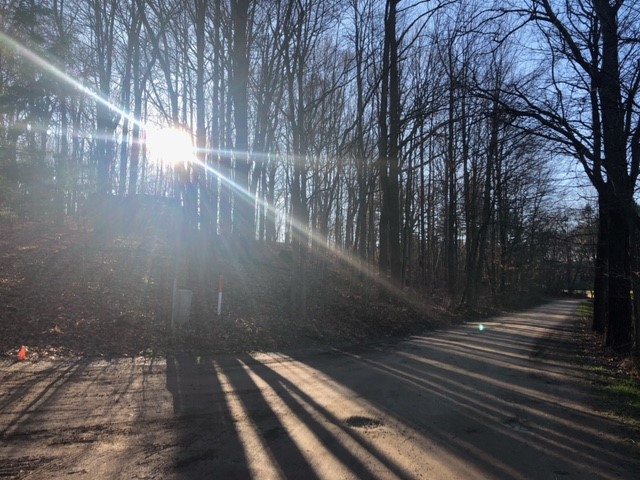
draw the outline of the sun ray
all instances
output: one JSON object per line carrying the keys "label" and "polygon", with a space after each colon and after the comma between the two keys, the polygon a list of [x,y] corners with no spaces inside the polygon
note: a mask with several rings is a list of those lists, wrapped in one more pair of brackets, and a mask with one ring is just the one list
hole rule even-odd
{"label": "sun ray", "polygon": [[[3,43],[43,70],[73,87],[141,127],[148,135],[152,129],[149,125],[135,118],[131,113],[124,110],[103,97],[82,83],[76,80],[62,70],[0,30],[0,43]],[[380,275],[363,261],[337,247],[332,245],[323,237],[308,230],[307,226],[294,219],[290,222],[295,232],[303,237],[311,239],[327,253],[335,255],[338,259],[388,292],[396,296],[404,297],[405,301],[413,304],[414,308],[422,309],[422,305],[417,302],[412,302],[396,284]],[[251,192],[243,188],[208,164],[198,160],[196,153],[202,153],[202,149],[196,151],[191,145],[189,154],[183,153],[176,154],[173,158],[185,156],[190,158],[183,160],[200,166],[208,172],[213,174],[230,187],[246,201],[253,202],[257,201],[269,212],[276,215],[280,213],[274,206],[263,200],[254,196]],[[207,153],[216,153],[230,156],[247,155],[247,152],[207,150]],[[253,152],[248,154],[253,158],[266,154]],[[303,159],[295,157],[288,157],[294,161],[303,161]],[[178,142],[185,146],[186,144],[183,139]],[[185,152],[189,148],[185,148],[180,152]],[[160,130],[168,132],[173,129]],[[171,150],[175,150],[172,145]]]}
{"label": "sun ray", "polygon": [[131,113],[117,106],[94,91],[62,70],[4,32],[0,30],[0,44],[4,43],[7,46],[35,65],[39,67],[49,74],[69,85],[100,103],[106,106],[113,111],[126,118],[131,122],[137,124],[142,128],[146,128],[145,124],[136,119]]}
{"label": "sun ray", "polygon": [[[324,237],[309,230],[306,225],[295,219],[291,219],[291,226],[296,233],[301,236],[310,238],[314,243],[317,246],[326,253],[333,254],[342,262],[367,278],[389,293],[402,298],[408,303],[418,310],[424,309],[423,305],[415,301],[411,301],[400,287],[390,280],[380,275],[373,269],[364,262],[338,247],[330,244]],[[270,213],[276,215],[281,213],[277,208],[264,200],[256,197],[250,191],[245,189],[223,174],[211,166],[196,159],[193,162],[220,179],[220,181],[231,187],[234,191],[242,196],[244,201],[248,201],[252,202],[256,201]],[[253,156],[252,152],[248,155]]]}

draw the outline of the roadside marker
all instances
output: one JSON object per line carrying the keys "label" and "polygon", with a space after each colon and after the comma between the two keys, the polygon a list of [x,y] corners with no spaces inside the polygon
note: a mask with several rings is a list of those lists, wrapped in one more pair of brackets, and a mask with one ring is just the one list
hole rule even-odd
{"label": "roadside marker", "polygon": [[222,297],[223,293],[224,283],[223,275],[222,274],[219,276],[218,293],[218,294],[217,316],[221,316],[222,306]]}
{"label": "roadside marker", "polygon": [[27,350],[25,346],[23,345],[20,350],[17,356],[18,361],[22,361],[26,360],[27,352]]}

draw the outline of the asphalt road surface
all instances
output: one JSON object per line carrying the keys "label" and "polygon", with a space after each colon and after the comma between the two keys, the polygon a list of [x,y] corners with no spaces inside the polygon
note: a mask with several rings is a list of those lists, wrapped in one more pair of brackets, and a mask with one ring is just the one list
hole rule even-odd
{"label": "asphalt road surface", "polygon": [[598,402],[586,368],[573,362],[574,322],[571,315],[579,303],[563,299],[526,312],[493,319],[456,328],[362,348],[218,357],[177,356],[161,359],[86,360],[62,363],[4,361],[0,366],[0,478],[57,479],[220,479],[243,478],[344,479],[348,478],[457,479],[640,479],[640,453],[638,433],[597,411]]}

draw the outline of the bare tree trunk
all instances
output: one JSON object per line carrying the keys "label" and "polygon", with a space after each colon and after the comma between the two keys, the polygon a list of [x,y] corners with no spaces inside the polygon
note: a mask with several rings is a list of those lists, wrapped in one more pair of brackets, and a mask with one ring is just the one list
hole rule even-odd
{"label": "bare tree trunk", "polygon": [[400,240],[401,217],[399,199],[400,185],[400,171],[399,167],[400,161],[400,133],[401,127],[400,122],[401,110],[398,44],[396,36],[396,7],[400,0],[389,0],[388,32],[389,50],[389,119],[390,123],[388,153],[389,171],[388,186],[388,199],[384,203],[388,208],[389,232],[389,259],[392,278],[396,281],[401,281],[402,273],[402,254]]}
{"label": "bare tree trunk", "polygon": [[[138,7],[137,2],[132,2],[130,6],[131,12],[131,22],[128,26],[127,46],[125,62],[125,69],[122,79],[121,107],[124,111],[129,112],[131,107],[132,67],[139,74],[139,39],[142,24]],[[127,169],[129,161],[129,149],[130,121],[128,115],[123,119],[122,135],[120,153],[119,179],[118,192],[119,196],[124,196],[127,190]],[[134,117],[139,120],[140,117]],[[135,185],[133,189],[135,194]]]}
{"label": "bare tree trunk", "polygon": [[[129,164],[129,195],[133,196],[137,193],[137,189],[139,173],[139,168],[141,149],[142,133],[139,123],[134,123],[132,134],[132,143]],[[134,107],[133,112],[134,118],[139,119],[142,117],[142,110],[144,86],[146,79],[141,78],[140,65],[139,67],[140,57],[140,47],[138,42],[134,49],[132,58],[133,66],[134,92]]]}
{"label": "bare tree trunk", "polygon": [[412,264],[411,259],[412,255],[413,233],[413,187],[414,177],[412,155],[408,160],[406,187],[404,191],[404,214],[402,234],[402,271],[402,285],[410,285],[412,276]]}
{"label": "bare tree trunk", "polygon": [[277,165],[274,159],[272,160],[269,166],[268,172],[267,189],[266,196],[267,204],[272,208],[267,210],[265,232],[267,242],[271,243],[275,243],[277,239],[275,205],[275,182],[277,170]]}
{"label": "bare tree trunk", "polygon": [[[205,95],[204,86],[205,24],[207,12],[207,0],[195,0],[195,18],[196,44],[196,146],[197,150],[196,154],[199,164],[194,167],[198,172],[202,172],[203,167],[201,165],[205,165],[207,157],[206,150],[206,142],[207,136],[205,122]],[[206,190],[206,175],[199,173],[197,176],[198,180],[197,184],[200,192],[200,210],[201,220],[204,225],[208,225],[210,221],[208,214],[206,202],[203,201],[203,194]],[[197,204],[193,207],[197,210]],[[193,213],[197,215],[197,211]]]}
{"label": "bare tree trunk", "polygon": [[456,183],[457,163],[455,157],[454,143],[455,141],[454,129],[455,123],[455,99],[454,95],[455,89],[455,81],[453,77],[453,62],[451,46],[448,53],[449,57],[450,82],[448,96],[448,115],[447,124],[448,128],[447,147],[447,155],[445,167],[445,188],[446,192],[445,223],[446,281],[448,294],[451,299],[455,296],[457,285],[457,187]]}
{"label": "bare tree trunk", "polygon": [[640,228],[634,226],[631,245],[632,245],[632,274],[633,296],[634,326],[634,354],[637,359],[640,358]]}
{"label": "bare tree trunk", "polygon": [[608,189],[607,208],[609,212],[608,257],[609,273],[607,345],[620,352],[629,352],[631,347],[632,313],[630,293],[631,289],[630,266],[630,224],[629,211],[633,203],[634,186],[630,181],[627,170],[627,166],[624,111],[621,98],[620,69],[618,54],[619,33],[617,29],[617,7],[604,0],[594,0],[594,5],[602,27],[602,71],[606,77],[599,84],[601,104],[604,156],[607,166],[607,183]]}
{"label": "bare tree trunk", "polygon": [[[114,40],[114,26],[117,2],[113,0],[106,2],[101,2],[97,0],[93,0],[91,7],[92,13],[93,32],[96,44],[98,63],[97,71],[99,92],[102,98],[106,99],[110,97]],[[111,180],[110,176],[114,151],[114,132],[118,122],[114,118],[110,108],[102,102],[96,102],[96,128],[95,155],[97,166],[97,192],[101,194],[109,194],[111,187]]]}
{"label": "bare tree trunk", "polygon": [[234,109],[235,141],[234,153],[235,157],[235,182],[237,190],[234,196],[234,229],[237,239],[245,249],[251,241],[255,239],[255,201],[249,190],[249,174],[251,163],[249,159],[248,144],[248,90],[249,64],[247,36],[249,20],[249,0],[231,0],[231,14],[233,22],[233,81],[231,86]]}
{"label": "bare tree trunk", "polygon": [[354,47],[356,62],[356,88],[357,92],[356,101],[357,114],[356,123],[355,156],[358,189],[357,198],[357,211],[355,243],[358,254],[361,259],[366,259],[367,241],[366,222],[368,205],[367,204],[368,187],[367,182],[368,173],[367,164],[365,157],[364,138],[364,98],[363,57],[362,34],[360,26],[360,13],[358,10],[358,1],[354,1]]}
{"label": "bare tree trunk", "polygon": [[388,120],[389,68],[390,36],[388,30],[390,10],[394,0],[388,0],[386,4],[385,21],[385,34],[382,63],[382,77],[380,95],[379,116],[379,135],[378,140],[379,162],[379,179],[382,198],[379,225],[379,253],[378,262],[381,275],[387,275],[390,271],[390,207],[389,202],[390,198],[389,187],[389,133]]}
{"label": "bare tree trunk", "polygon": [[[127,170],[128,162],[129,135],[130,130],[129,123],[129,118],[125,117],[123,121],[120,151],[119,180],[118,189],[118,195],[123,197],[126,193]],[[122,83],[123,81],[122,107],[127,111],[129,110],[131,82],[130,71],[130,61],[128,61]]]}
{"label": "bare tree trunk", "polygon": [[219,231],[221,236],[230,239],[233,229],[232,206],[232,194],[230,185],[233,180],[232,159],[227,150],[232,149],[231,131],[231,103],[224,95],[224,85],[221,84],[220,89],[221,94],[220,101],[221,109],[224,113],[223,131],[221,133],[224,137],[224,144],[227,151],[220,155],[220,165],[219,172],[222,177],[220,184],[219,199]]}
{"label": "bare tree trunk", "polygon": [[68,187],[69,146],[68,139],[68,127],[69,123],[68,112],[68,102],[67,98],[63,96],[60,100],[60,120],[61,124],[60,137],[60,146],[57,160],[55,166],[56,173],[55,216],[57,225],[61,225],[64,223],[65,207],[65,191]]}
{"label": "bare tree trunk", "polygon": [[[632,288],[631,281],[630,260],[630,229],[628,213],[626,209],[619,206],[608,207],[609,227],[607,238],[609,250],[608,255],[609,274],[608,285],[608,324],[606,334],[605,344],[620,352],[629,352],[631,348],[632,336],[632,313],[630,293]],[[607,206],[611,205],[610,200]]]}
{"label": "bare tree trunk", "polygon": [[607,324],[607,301],[608,285],[607,281],[608,261],[608,242],[607,238],[609,229],[607,211],[604,207],[604,199],[599,199],[598,203],[599,207],[597,243],[596,248],[594,283],[593,318],[592,329],[596,332],[601,334],[605,333]]}
{"label": "bare tree trunk", "polygon": [[221,105],[222,93],[222,66],[221,62],[222,50],[220,13],[220,0],[214,0],[212,13],[213,29],[211,41],[213,48],[212,89],[211,110],[211,153],[208,158],[209,166],[215,170],[215,174],[208,176],[206,199],[206,208],[209,221],[210,235],[216,236],[218,232],[218,199],[219,185],[223,185],[218,175],[221,171],[221,157],[219,150],[222,145],[222,135],[223,109]]}
{"label": "bare tree trunk", "polygon": [[497,280],[498,292],[501,297],[505,294],[507,279],[507,224],[508,208],[505,190],[505,184],[503,168],[503,160],[499,154],[495,162],[495,190],[497,209],[498,249],[498,255],[496,268],[497,270]]}

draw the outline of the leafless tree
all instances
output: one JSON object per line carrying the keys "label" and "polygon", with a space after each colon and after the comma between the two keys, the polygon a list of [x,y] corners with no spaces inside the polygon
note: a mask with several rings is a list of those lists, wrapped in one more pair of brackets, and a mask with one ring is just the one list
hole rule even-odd
{"label": "leafless tree", "polygon": [[[538,34],[538,41],[546,45],[545,61],[549,75],[536,77],[545,81],[534,96],[524,94],[521,84],[509,89],[511,113],[534,119],[544,129],[543,136],[558,143],[581,163],[587,176],[599,194],[602,234],[606,236],[608,281],[607,331],[606,344],[617,350],[627,353],[631,347],[632,320],[630,262],[630,244],[631,224],[640,222],[633,201],[640,165],[640,113],[638,107],[638,91],[640,87],[640,65],[638,61],[638,37],[639,13],[632,3],[621,1],[612,2],[596,0],[585,2],[558,4],[545,0],[537,0],[526,6],[504,4],[494,11],[494,18],[503,19],[513,15],[516,31],[532,26],[531,34]],[[603,292],[599,287],[596,291],[595,321],[598,326],[603,324]]]}

